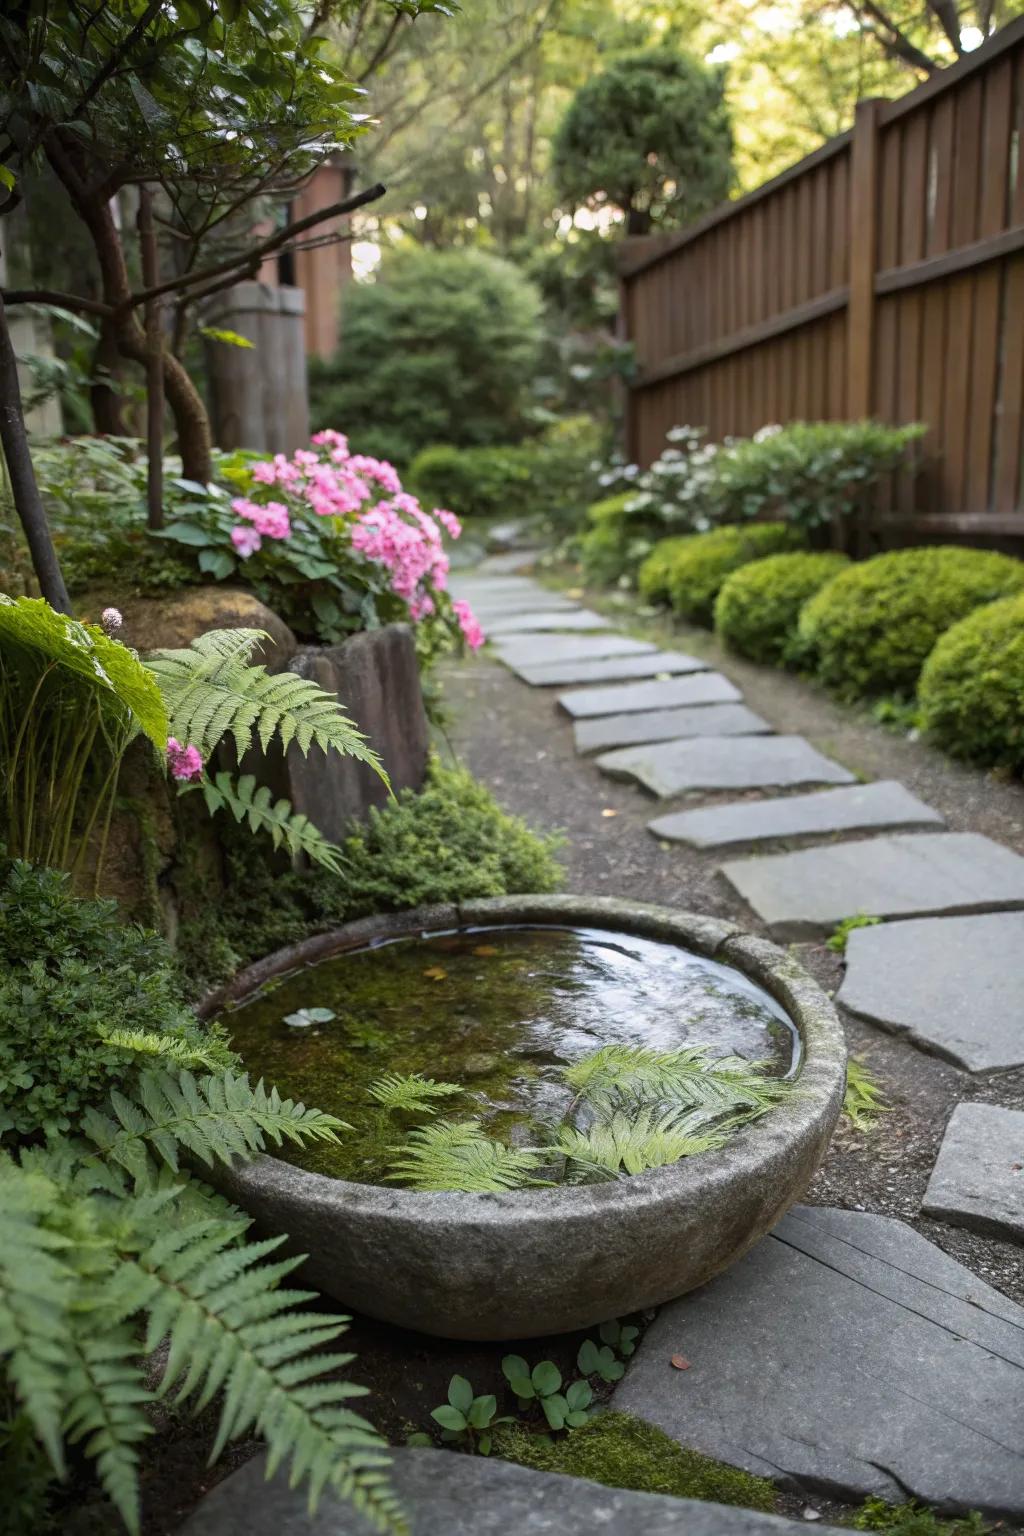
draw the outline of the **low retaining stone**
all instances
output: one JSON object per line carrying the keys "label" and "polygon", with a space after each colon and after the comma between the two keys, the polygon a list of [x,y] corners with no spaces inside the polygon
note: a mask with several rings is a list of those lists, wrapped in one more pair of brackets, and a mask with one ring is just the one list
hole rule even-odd
{"label": "low retaining stone", "polygon": [[896,781],[881,781],[870,784],[857,784],[821,792],[704,808],[670,814],[649,823],[649,829],[656,837],[681,842],[697,848],[712,848],[798,838],[824,837],[848,831],[943,825],[943,818]]}
{"label": "low retaining stone", "polygon": [[739,690],[721,674],[709,671],[697,658],[689,658],[693,675],[675,676],[663,680],[641,681],[620,686],[585,688],[559,695],[558,706],[573,718],[584,719],[635,712],[647,712],[715,703],[739,701],[742,697]]}
{"label": "low retaining stone", "polygon": [[635,780],[661,799],[698,791],[805,785],[812,783],[851,783],[854,775],[840,765],[822,755],[800,736],[754,736],[729,739],[710,738],[669,742],[611,752],[597,759],[597,767],[610,778]]}
{"label": "low retaining stone", "polygon": [[[798,1205],[743,1261],[702,1289],[664,1308],[647,1332],[613,1399],[613,1407],[649,1419],[684,1445],[803,1490],[901,1503],[910,1496],[946,1508],[976,1508],[993,1517],[1024,1516],[1024,1311],[903,1223],[880,1215]],[[674,1370],[670,1358],[680,1353],[690,1369]]]}
{"label": "low retaining stone", "polygon": [[641,655],[518,666],[511,668],[522,680],[533,686],[570,686],[630,679],[644,679],[705,670],[705,664],[679,652],[652,651]]}
{"label": "low retaining stone", "polygon": [[1024,913],[999,913],[979,916],[912,919],[852,931],[846,947],[846,972],[837,1000],[852,1013],[893,1032],[907,1035],[915,1044],[975,1073],[1024,1066]]}
{"label": "low retaining stone", "polygon": [[[391,1483],[409,1515],[411,1536],[584,1536],[605,1532],[610,1536],[783,1536],[807,1531],[803,1524],[750,1510],[650,1494],[611,1490],[590,1481],[526,1469],[493,1457],[485,1459],[443,1450],[399,1449],[392,1452]],[[325,1496],[317,1514],[309,1515],[305,1489],[290,1490],[282,1473],[267,1484],[263,1455],[245,1464],[208,1494],[182,1529],[181,1536],[373,1536],[379,1528],[334,1497]],[[816,1531],[839,1534],[834,1527],[815,1526]]]}
{"label": "low retaining stone", "polygon": [[579,721],[573,729],[577,752],[585,753],[632,745],[684,738],[768,734],[773,729],[766,721],[744,705],[728,703],[650,712],[639,712]]}
{"label": "low retaining stone", "polygon": [[961,1103],[953,1110],[922,1204],[923,1212],[954,1225],[1020,1241],[1024,1236],[1024,1111],[983,1103]]}

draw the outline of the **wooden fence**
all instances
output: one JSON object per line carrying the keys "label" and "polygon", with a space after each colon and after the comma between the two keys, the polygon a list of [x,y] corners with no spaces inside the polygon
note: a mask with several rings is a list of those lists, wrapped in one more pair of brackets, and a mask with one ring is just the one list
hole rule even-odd
{"label": "wooden fence", "polygon": [[1024,390],[1024,22],[1021,17],[976,51],[897,101],[869,100],[858,105],[854,127],[763,186],[678,234],[626,244],[621,268],[622,328],[635,349],[639,371],[629,393],[626,442],[630,456],[646,464],[662,450],[666,430],[678,422],[706,425],[712,437],[749,434],[767,422],[872,417],[895,423],[923,420],[928,426],[920,472],[899,475],[856,537],[863,548],[945,538],[1005,544],[1024,537],[1022,401]]}

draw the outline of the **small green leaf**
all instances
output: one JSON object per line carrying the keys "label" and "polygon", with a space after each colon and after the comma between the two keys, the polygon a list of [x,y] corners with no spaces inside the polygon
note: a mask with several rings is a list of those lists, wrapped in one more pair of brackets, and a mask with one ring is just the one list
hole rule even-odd
{"label": "small green leaf", "polygon": [[479,1453],[485,1456],[490,1454],[492,1447],[492,1437],[490,1433],[482,1433],[477,1440],[477,1449]]}
{"label": "small green leaf", "polygon": [[417,1431],[407,1436],[405,1444],[409,1447],[432,1447],[434,1442],[431,1436],[425,1432],[421,1431]]}
{"label": "small green leaf", "polygon": [[195,524],[179,521],[170,524],[161,530],[151,530],[152,536],[160,537],[191,546],[200,547],[209,546],[215,542],[214,536]]}
{"label": "small green leaf", "polygon": [[468,1413],[468,1420],[471,1427],[478,1429],[486,1429],[491,1423],[497,1410],[497,1401],[495,1395],[484,1395],[474,1399]]}
{"label": "small green leaf", "polygon": [[588,1422],[590,1415],[585,1411],[580,1410],[576,1411],[570,1411],[566,1416],[565,1421],[566,1427],[575,1428],[579,1427]]}
{"label": "small green leaf", "polygon": [[450,1405],[464,1415],[468,1414],[474,1401],[474,1393],[470,1383],[464,1376],[456,1375],[451,1378],[448,1390],[448,1401]]}
{"label": "small green leaf", "polygon": [[569,1409],[575,1412],[579,1412],[589,1407],[593,1399],[593,1390],[586,1381],[575,1381],[568,1387],[565,1395]]}
{"label": "small green leaf", "polygon": [[509,1354],[502,1359],[501,1365],[502,1373],[513,1387],[516,1380],[529,1379],[530,1369],[526,1360],[518,1355]]}
{"label": "small green leaf", "polygon": [[217,580],[222,580],[231,575],[236,567],[236,562],[233,556],[225,550],[202,548],[199,553],[198,562],[200,570],[212,575]]}
{"label": "small green leaf", "polygon": [[13,190],[15,183],[15,177],[11,170],[5,164],[0,164],[0,183],[9,190]]}
{"label": "small green leaf", "polygon": [[543,1398],[541,1402],[542,1411],[550,1427],[555,1431],[564,1428],[569,1411],[565,1398],[557,1393]]}
{"label": "small green leaf", "polygon": [[431,1411],[431,1417],[445,1429],[455,1433],[464,1431],[467,1427],[467,1421],[464,1415],[455,1407],[445,1404]]}
{"label": "small green leaf", "polygon": [[588,1339],[581,1344],[577,1357],[577,1366],[583,1375],[589,1376],[598,1372],[600,1363],[598,1346],[592,1340]]}
{"label": "small green leaf", "polygon": [[599,1328],[599,1336],[604,1344],[614,1347],[619,1343],[620,1335],[621,1331],[618,1322],[613,1320],[601,1324]]}
{"label": "small green leaf", "polygon": [[538,1395],[545,1397],[559,1391],[562,1383],[561,1373],[552,1361],[547,1360],[539,1363],[533,1370],[531,1374],[531,1381]]}

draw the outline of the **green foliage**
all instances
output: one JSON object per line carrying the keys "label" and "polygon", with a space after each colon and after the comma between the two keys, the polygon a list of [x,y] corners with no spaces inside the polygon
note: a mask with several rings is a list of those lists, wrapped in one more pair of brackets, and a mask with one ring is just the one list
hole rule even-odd
{"label": "green foliage", "polygon": [[878,1114],[888,1112],[891,1106],[886,1103],[883,1087],[857,1058],[849,1057],[847,1067],[847,1079],[842,1114],[855,1131],[866,1133],[873,1129]]}
{"label": "green foliage", "polygon": [[952,627],[937,642],[923,668],[919,688],[922,723],[931,738],[955,755],[980,764],[1004,766],[1024,774],[1024,594],[984,606]]}
{"label": "green foliage", "polygon": [[14,861],[3,870],[0,900],[0,1139],[66,1130],[88,1108],[131,1081],[139,1064],[153,1058],[183,1066],[227,1067],[234,1059],[219,1032],[202,1027],[183,1003],[181,982],[163,939],[123,922],[114,903],[74,898],[67,876]]}
{"label": "green foliage", "polygon": [[251,832],[262,832],[270,836],[274,849],[286,849],[292,857],[304,856],[315,864],[334,873],[340,872],[342,860],[339,848],[327,840],[305,815],[293,811],[290,800],[283,797],[276,800],[268,786],[258,786],[253,775],[243,774],[236,780],[227,772],[217,772],[214,777],[204,776],[200,784],[183,786],[183,793],[193,788],[200,789],[210,815],[226,809],[239,824],[245,823]]}
{"label": "green foliage", "polygon": [[656,1107],[724,1114],[765,1110],[784,1099],[791,1090],[787,1080],[766,1077],[759,1067],[740,1057],[714,1058],[705,1047],[688,1047],[666,1050],[612,1043],[566,1068],[563,1075],[568,1084],[597,1111],[639,1107]]}
{"label": "green foliage", "polygon": [[757,523],[744,526],[720,527],[673,542],[674,547],[670,555],[660,556],[657,546],[639,571],[640,592],[651,601],[652,588],[663,587],[667,590],[669,603],[675,613],[689,622],[710,626],[717,597],[727,577],[743,566],[770,555],[799,548],[803,541],[799,530],[783,523]]}
{"label": "green foliage", "polygon": [[630,492],[624,492],[594,503],[587,510],[588,526],[579,538],[578,550],[585,580],[590,583],[609,585],[623,577],[632,575],[650,553],[659,533],[649,514],[638,514],[634,508],[634,498]]}
{"label": "green foliage", "polygon": [[772,556],[747,564],[728,577],[720,589],[714,608],[715,633],[734,651],[757,662],[776,665],[799,665],[807,660],[797,636],[801,606],[849,563],[846,556],[837,552],[800,552]]}
{"label": "green foliage", "polygon": [[[617,1359],[611,1342],[599,1343],[587,1338],[580,1346],[577,1357],[577,1367],[586,1376],[597,1375],[605,1384],[610,1384],[622,1378],[626,1367]],[[620,1328],[618,1323],[600,1325],[602,1340],[607,1330]],[[635,1346],[627,1341],[621,1352],[625,1357],[633,1353]],[[633,1327],[630,1331],[635,1338],[640,1330]]]}
{"label": "green foliage", "polygon": [[577,416],[552,424],[536,437],[518,444],[462,448],[444,444],[423,449],[412,462],[408,479],[417,496],[430,504],[448,508],[465,518],[541,518],[558,525],[574,522],[591,493],[602,445],[600,429],[590,416]]}
{"label": "green foliage", "polygon": [[883,554],[845,570],[825,586],[803,609],[799,626],[800,638],[814,649],[820,679],[844,698],[853,699],[888,693],[912,693],[929,652],[945,631],[980,606],[1024,589],[1024,563],[999,553],[969,548],[943,546],[904,549]]}
{"label": "green foliage", "polygon": [[658,1428],[623,1413],[608,1411],[592,1416],[587,1423],[557,1441],[539,1436],[518,1427],[501,1429],[495,1439],[495,1449],[502,1457],[525,1467],[588,1479],[604,1486],[750,1508],[770,1512],[776,1509],[777,1495],[770,1481],[720,1463],[678,1444]]}
{"label": "green foliage", "polygon": [[573,204],[613,205],[627,214],[629,233],[645,233],[652,223],[660,226],[685,224],[727,197],[732,183],[732,136],[724,98],[724,74],[684,54],[663,48],[621,56],[580,86],[552,143],[552,169],[559,195]]}
{"label": "green foliage", "polygon": [[390,1112],[416,1112],[430,1115],[436,1112],[438,1101],[463,1093],[463,1088],[457,1084],[436,1081],[419,1073],[405,1074],[388,1073],[375,1081],[368,1090],[372,1099]]}
{"label": "green foliage", "polygon": [[667,605],[669,601],[670,583],[677,560],[681,558],[692,541],[692,534],[661,539],[644,559],[637,573],[637,588],[642,599],[649,604]]}
{"label": "green foliage", "polygon": [[516,1396],[520,1410],[537,1403],[549,1429],[554,1431],[578,1427],[587,1421],[594,1391],[585,1380],[564,1384],[561,1373],[552,1361],[546,1359],[531,1369],[523,1356],[509,1355],[502,1360],[502,1372]]}
{"label": "green foliage", "polygon": [[510,1416],[497,1416],[497,1398],[493,1394],[475,1395],[472,1386],[464,1376],[454,1375],[449,1383],[447,1403],[431,1411],[431,1416],[442,1428],[442,1440],[456,1444],[471,1453],[490,1454],[495,1426],[513,1422]]}
{"label": "green foliage", "polygon": [[[623,1324],[616,1319],[603,1322],[599,1328],[600,1339],[605,1347],[616,1351],[625,1358],[632,1356],[636,1347],[636,1341],[639,1336],[639,1328],[633,1325]],[[586,1374],[592,1374],[584,1368],[580,1361],[580,1368]],[[599,1353],[603,1356],[603,1350]]]}
{"label": "green foliage", "polygon": [[863,913],[859,913],[842,920],[835,928],[832,933],[826,941],[826,947],[835,953],[844,954],[846,950],[849,936],[855,930],[878,925],[882,921],[879,917]]}
{"label": "green foliage", "polygon": [[731,441],[716,460],[713,496],[715,521],[730,523],[767,517],[782,518],[807,530],[826,526],[862,507],[883,476],[899,468],[909,448],[927,429],[919,423],[896,428],[868,420],[851,422],[792,422],[783,427],[763,428],[751,438]]}
{"label": "green foliage", "polygon": [[852,1529],[880,1533],[884,1536],[986,1536],[995,1529],[976,1511],[952,1518],[941,1517],[933,1510],[913,1500],[895,1507],[876,1497],[867,1500],[852,1522]]}
{"label": "green foliage", "polygon": [[725,1143],[727,1126],[708,1130],[708,1115],[701,1110],[682,1115],[679,1111],[660,1112],[650,1107],[637,1109],[630,1113],[618,1110],[582,1128],[566,1124],[559,1128],[555,1145],[557,1151],[565,1160],[565,1182],[570,1183],[597,1182],[631,1176],[676,1163],[683,1158],[719,1148]]}
{"label": "green foliage", "polygon": [[538,1150],[506,1147],[490,1139],[483,1131],[478,1120],[462,1122],[440,1121],[411,1131],[405,1144],[391,1148],[396,1155],[388,1178],[420,1191],[457,1190],[471,1192],[498,1192],[537,1183],[532,1174],[543,1157]]}
{"label": "green foliage", "polygon": [[335,358],[311,369],[311,408],[316,427],[340,423],[369,452],[405,467],[421,449],[440,442],[466,448],[518,440],[529,427],[529,389],[541,348],[540,299],[535,287],[511,264],[478,251],[410,249],[391,253],[374,283],[349,285],[343,305],[344,344]]}

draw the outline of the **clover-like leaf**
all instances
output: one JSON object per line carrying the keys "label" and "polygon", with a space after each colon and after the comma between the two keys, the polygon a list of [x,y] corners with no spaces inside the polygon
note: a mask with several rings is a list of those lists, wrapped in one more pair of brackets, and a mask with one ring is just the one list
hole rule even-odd
{"label": "clover-like leaf", "polygon": [[460,1375],[454,1375],[451,1379],[448,1390],[448,1401],[450,1405],[464,1415],[468,1415],[474,1400],[474,1395],[472,1387],[468,1380]]}
{"label": "clover-like leaf", "polygon": [[531,1380],[535,1390],[540,1397],[547,1397],[560,1391],[562,1380],[561,1374],[556,1365],[550,1360],[546,1360],[539,1363],[533,1370],[531,1374]]}
{"label": "clover-like leaf", "polygon": [[484,1429],[491,1423],[496,1412],[497,1404],[495,1395],[484,1395],[474,1399],[468,1413],[468,1421],[471,1427],[478,1429]]}
{"label": "clover-like leaf", "polygon": [[445,1404],[431,1411],[431,1417],[446,1430],[457,1433],[464,1431],[467,1427],[467,1420],[463,1413],[451,1405]]}

